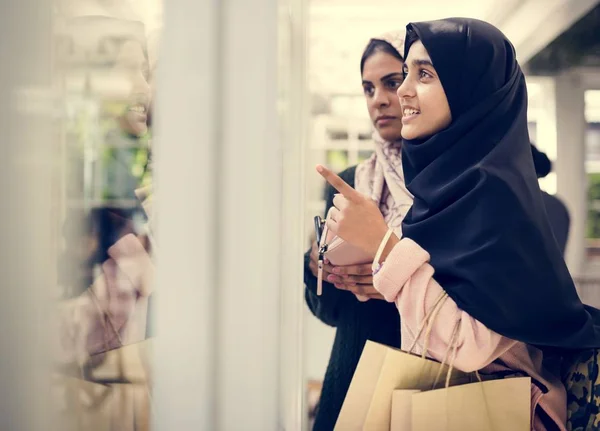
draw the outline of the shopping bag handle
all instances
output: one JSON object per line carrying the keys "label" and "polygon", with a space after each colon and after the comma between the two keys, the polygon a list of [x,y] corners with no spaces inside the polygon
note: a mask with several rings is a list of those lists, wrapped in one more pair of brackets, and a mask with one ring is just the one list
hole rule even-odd
{"label": "shopping bag handle", "polygon": [[[450,360],[448,364],[448,370],[445,383],[445,388],[449,388],[452,373],[454,369],[454,363],[457,355],[458,345],[458,337],[460,330],[461,324],[461,320],[458,320],[455,325],[449,346],[441,363],[444,366],[447,362],[448,358],[448,354],[451,350],[451,355]],[[437,375],[435,379],[433,384],[432,389],[435,389],[441,375],[442,367],[440,367]],[[477,370],[475,370],[474,373],[477,379],[481,383],[482,381],[481,376]]]}
{"label": "shopping bag handle", "polygon": [[[426,354],[434,322],[444,302],[449,296],[444,290],[436,300],[433,306],[423,320],[418,330],[414,340],[408,352],[413,353],[417,343],[425,330],[423,346],[422,358],[426,360]],[[455,361],[457,356],[459,336],[462,323],[462,319],[458,319],[455,324],[449,344],[442,360],[435,379],[431,389],[434,390],[441,376],[444,365],[448,366],[445,383],[445,389],[449,388]],[[483,383],[482,379],[477,369],[474,373],[479,383]],[[486,398],[484,386],[480,385],[484,399]],[[487,400],[486,405],[488,416],[490,415]],[[447,357],[450,353],[450,358]]]}
{"label": "shopping bag handle", "polygon": [[425,316],[419,327],[412,344],[408,350],[409,355],[415,353],[415,348],[424,331],[425,331],[425,338],[423,341],[423,349],[421,357],[425,359],[428,348],[429,340],[433,325],[433,323],[438,314],[441,307],[448,296],[447,292],[442,291],[427,314]]}
{"label": "shopping bag handle", "polygon": [[[433,329],[433,325],[448,295],[445,291],[442,291],[427,314],[424,318],[418,330],[414,340],[408,351],[410,354],[414,353],[416,345],[423,334],[424,336],[421,358],[426,359],[431,333]],[[440,365],[448,365],[448,371],[446,376],[445,387],[448,388],[450,383],[452,373],[458,349],[458,341],[461,324],[461,320],[457,320],[453,330],[450,342],[442,360]],[[443,367],[440,367],[434,382],[432,389],[436,387],[441,375]],[[481,376],[475,371],[475,375],[478,381],[482,382]]]}

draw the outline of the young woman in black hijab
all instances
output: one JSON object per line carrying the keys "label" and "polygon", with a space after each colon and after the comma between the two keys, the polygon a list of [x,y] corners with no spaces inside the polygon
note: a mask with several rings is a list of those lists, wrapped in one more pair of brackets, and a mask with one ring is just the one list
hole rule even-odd
{"label": "young woman in black hijab", "polygon": [[513,46],[498,29],[482,21],[453,18],[437,21],[408,24],[405,50],[405,80],[398,92],[403,111],[403,166],[407,187],[414,196],[414,204],[404,220],[402,239],[390,233],[370,201],[322,166],[316,169],[341,193],[334,200],[335,210],[328,222],[331,229],[345,240],[373,253],[374,285],[388,300],[396,303],[402,317],[402,346],[409,344],[426,314],[440,297],[446,296],[433,328],[428,354],[440,361],[448,350],[455,328],[458,334],[455,366],[466,371],[481,370],[485,372],[516,371],[532,376],[532,429],[566,429],[566,391],[559,379],[542,365],[544,352],[567,352],[600,346],[599,310],[582,305],[552,233],[546,214],[533,164],[527,127],[527,96],[524,76],[517,62]]}

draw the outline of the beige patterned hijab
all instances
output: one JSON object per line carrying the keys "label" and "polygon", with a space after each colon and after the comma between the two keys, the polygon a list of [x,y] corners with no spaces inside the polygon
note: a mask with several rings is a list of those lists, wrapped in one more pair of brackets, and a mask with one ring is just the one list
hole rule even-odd
{"label": "beige patterned hijab", "polygon": [[[375,144],[375,150],[371,157],[358,165],[355,174],[355,188],[361,193],[371,198],[378,204],[388,226],[393,229],[399,237],[402,233],[401,223],[413,203],[413,197],[405,185],[402,164],[401,141],[389,142],[382,139],[378,132],[374,130],[372,138]],[[404,48],[404,31],[387,33],[377,39],[384,40],[389,43],[401,54]]]}

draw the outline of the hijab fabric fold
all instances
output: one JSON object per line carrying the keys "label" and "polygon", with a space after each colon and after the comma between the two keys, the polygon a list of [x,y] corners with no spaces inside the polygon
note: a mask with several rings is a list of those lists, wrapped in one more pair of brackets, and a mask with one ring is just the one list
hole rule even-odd
{"label": "hijab fabric fold", "polygon": [[[412,195],[408,190],[405,185],[402,161],[401,141],[392,142],[384,140],[376,130],[372,133],[372,139],[375,145],[373,154],[357,166],[355,177],[355,186],[356,190],[372,199],[379,207],[388,226],[394,229],[395,233],[400,237],[402,233],[401,222],[412,205]],[[383,40],[393,47],[402,58],[405,41],[405,29],[383,33],[374,40]]]}
{"label": "hijab fabric fold", "polygon": [[357,191],[369,197],[378,204],[379,208],[383,215],[387,225],[400,237],[402,233],[402,222],[413,203],[412,195],[406,187],[402,167],[402,155],[400,142],[391,142],[383,140],[378,133],[374,131],[373,138],[375,145],[375,150],[370,158],[360,163],[357,167],[355,177],[355,187]]}

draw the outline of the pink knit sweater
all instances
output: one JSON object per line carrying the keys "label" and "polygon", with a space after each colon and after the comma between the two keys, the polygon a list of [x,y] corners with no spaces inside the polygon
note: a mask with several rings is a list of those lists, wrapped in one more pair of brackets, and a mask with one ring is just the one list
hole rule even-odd
{"label": "pink knit sweater", "polygon": [[[447,298],[441,307],[433,324],[428,344],[428,356],[441,362],[447,350],[457,321],[461,322],[454,365],[457,369],[467,372],[478,370],[484,373],[512,370],[522,372],[532,378],[532,430],[539,431],[546,430],[540,414],[540,408],[562,430],[566,430],[566,391],[558,377],[544,369],[542,365],[543,354],[539,349],[497,334],[459,308],[451,298]],[[442,292],[442,287],[433,279],[434,269],[429,263],[429,254],[416,243],[405,237],[393,248],[381,269],[374,277],[374,287],[390,302],[395,302],[401,317],[402,348],[406,350],[412,345],[416,334],[427,313],[431,311],[434,304]],[[422,353],[423,348],[422,343],[417,343],[416,353]],[[544,385],[549,391],[544,394],[538,384]]]}

